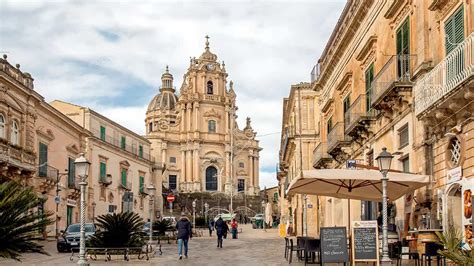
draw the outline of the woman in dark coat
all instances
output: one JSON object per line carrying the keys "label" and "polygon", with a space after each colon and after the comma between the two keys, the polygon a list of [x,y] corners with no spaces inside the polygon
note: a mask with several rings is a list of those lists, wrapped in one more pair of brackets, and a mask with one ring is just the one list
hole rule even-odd
{"label": "woman in dark coat", "polygon": [[192,236],[192,227],[190,222],[188,218],[183,214],[179,221],[177,222],[176,227],[177,231],[178,247],[178,253],[180,261],[182,258],[182,247],[184,244],[184,254],[186,259],[188,256],[188,240],[193,237]]}
{"label": "woman in dark coat", "polygon": [[222,237],[227,233],[228,229],[227,223],[220,217],[219,218],[215,224],[216,232],[218,239],[217,246],[218,248],[222,248],[222,245],[223,241]]}

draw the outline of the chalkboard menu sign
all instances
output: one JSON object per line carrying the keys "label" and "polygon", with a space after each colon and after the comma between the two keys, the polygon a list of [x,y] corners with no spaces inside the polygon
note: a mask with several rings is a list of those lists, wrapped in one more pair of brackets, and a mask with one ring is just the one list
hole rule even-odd
{"label": "chalkboard menu sign", "polygon": [[352,251],[353,261],[373,261],[378,262],[379,252],[378,244],[378,240],[377,221],[354,221],[352,228],[352,236],[353,240]]}
{"label": "chalkboard menu sign", "polygon": [[321,243],[321,263],[345,263],[349,262],[349,259],[347,245],[347,235],[345,227],[322,227],[320,231]]}

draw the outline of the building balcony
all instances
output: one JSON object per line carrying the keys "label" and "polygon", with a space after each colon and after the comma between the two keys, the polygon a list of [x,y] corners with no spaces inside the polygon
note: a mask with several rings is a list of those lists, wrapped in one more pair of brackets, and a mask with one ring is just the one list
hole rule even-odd
{"label": "building balcony", "polygon": [[98,183],[106,187],[109,186],[112,182],[112,176],[109,174],[108,173],[105,177],[99,176],[98,181]]}
{"label": "building balcony", "polygon": [[345,156],[343,149],[345,147],[349,147],[351,144],[351,137],[345,134],[344,129],[344,123],[342,122],[338,122],[331,130],[328,134],[327,139],[327,151],[336,161],[340,162]]}
{"label": "building balcony", "polygon": [[444,116],[451,113],[455,114],[466,103],[474,99],[474,44],[474,33],[471,33],[468,37],[446,56],[443,60],[424,76],[418,80],[414,88],[415,113],[417,117],[427,116],[434,109],[442,112],[436,117],[440,119]]}
{"label": "building balcony", "polygon": [[316,147],[313,152],[313,167],[318,169],[321,168],[326,168],[328,164],[332,162],[332,158],[327,152],[327,143],[323,142],[320,142]]}
{"label": "building balcony", "polygon": [[5,176],[17,176],[32,177],[36,170],[35,164],[36,158],[35,154],[31,152],[25,150],[21,147],[15,145],[11,145],[7,140],[0,138],[0,164],[2,170],[0,172]]}
{"label": "building balcony", "polygon": [[38,166],[38,176],[41,181],[40,187],[44,190],[49,190],[55,187],[58,180],[59,170],[49,165],[45,164]]}
{"label": "building balcony", "polygon": [[[397,100],[404,96],[407,92],[410,93],[414,84],[412,80],[413,71],[413,67],[416,57],[413,55],[393,55],[378,73],[375,77],[371,85],[371,101],[372,107],[380,110],[384,109],[390,111],[393,106],[398,102]],[[405,98],[408,100],[409,96]]]}
{"label": "building balcony", "polygon": [[379,111],[374,109],[367,106],[369,99],[366,94],[362,94],[354,101],[344,115],[344,119],[345,133],[353,138],[358,138],[362,137],[367,136],[370,131],[370,126],[376,119]]}
{"label": "building balcony", "polygon": [[97,129],[92,129],[91,131],[95,137],[112,145],[116,147],[131,153],[137,157],[141,159],[149,160],[151,159],[150,154],[143,152],[140,155],[139,149],[137,145],[129,145],[127,144],[123,146],[121,144],[121,140],[108,135],[103,136],[102,138],[100,131]]}
{"label": "building balcony", "polygon": [[128,191],[131,191],[132,189],[132,183],[130,182],[122,183],[121,181],[118,185],[118,188],[121,189]]}

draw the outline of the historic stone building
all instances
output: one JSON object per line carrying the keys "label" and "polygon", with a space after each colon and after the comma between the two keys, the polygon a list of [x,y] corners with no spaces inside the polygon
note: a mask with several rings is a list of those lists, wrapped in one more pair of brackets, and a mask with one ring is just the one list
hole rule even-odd
{"label": "historic stone building", "polygon": [[[311,88],[320,94],[318,105],[321,112],[312,119],[320,123],[319,143],[313,151],[313,168],[345,168],[347,160],[353,160],[367,168],[377,168],[376,157],[384,146],[394,154],[392,169],[407,172],[431,175],[433,184],[419,190],[409,197],[395,201],[396,215],[391,220],[405,235],[409,228],[446,228],[449,223],[463,231],[471,223],[463,211],[470,208],[462,199],[472,193],[474,160],[473,84],[474,62],[472,58],[474,9],[472,1],[453,0],[447,1],[383,1],[364,0],[360,1],[348,1],[326,47],[311,74]],[[335,199],[328,197],[320,202],[321,226],[346,225],[349,220],[375,220],[379,209],[376,203]],[[280,180],[288,174],[282,171],[279,176]],[[351,216],[348,215],[348,202],[351,208]]]}
{"label": "historic stone building", "polygon": [[259,154],[260,148],[249,118],[244,128],[240,130],[235,120],[237,107],[235,103],[236,97],[232,81],[227,82],[228,75],[226,71],[224,62],[218,63],[216,55],[210,51],[208,39],[206,41],[205,52],[198,58],[191,58],[188,70],[184,75],[178,96],[174,84],[174,77],[169,73],[168,66],[162,77],[162,84],[157,95],[151,100],[146,113],[146,137],[151,143],[151,154],[157,162],[162,162],[165,166],[163,178],[164,187],[175,193],[219,192],[234,195],[241,193],[250,196],[259,194]]}
{"label": "historic stone building", "polygon": [[[311,83],[302,83],[291,86],[289,96],[283,100],[283,107],[282,130],[279,157],[279,171],[278,175],[279,187],[279,193],[282,197],[285,197],[287,187],[292,180],[301,177],[301,170],[309,170],[313,168],[313,161],[312,159],[313,151],[319,142],[319,104],[318,106],[319,92],[311,90]],[[304,195],[298,194],[280,201],[280,210],[281,216],[280,223],[284,226],[288,227],[288,232],[303,235],[307,225],[308,233],[312,235],[317,234],[317,204],[319,200],[317,196],[313,195]],[[314,208],[309,208],[306,215],[304,207],[305,203],[314,206]]]}

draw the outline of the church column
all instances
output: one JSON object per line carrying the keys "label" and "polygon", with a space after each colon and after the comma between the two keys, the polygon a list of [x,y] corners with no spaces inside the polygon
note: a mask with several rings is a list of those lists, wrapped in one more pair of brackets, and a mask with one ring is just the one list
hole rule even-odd
{"label": "church column", "polygon": [[258,153],[256,156],[255,154],[254,160],[255,164],[254,165],[254,173],[253,182],[255,189],[255,193],[259,192],[258,191],[257,189],[259,185],[259,158]]}
{"label": "church column", "polygon": [[225,129],[224,133],[226,133],[226,135],[229,131],[229,107],[226,107],[225,110]]}
{"label": "church column", "polygon": [[249,153],[248,160],[249,169],[248,174],[249,178],[248,179],[248,183],[249,181],[248,187],[249,189],[254,186],[253,181],[254,177],[253,160],[252,154]]}
{"label": "church column", "polygon": [[186,112],[185,104],[181,104],[181,111],[180,109],[181,114],[180,129],[180,133],[185,132],[185,124],[186,120],[185,118],[186,114],[185,110]]}
{"label": "church column", "polygon": [[200,124],[198,120],[199,118],[199,104],[200,103],[196,102],[194,104],[194,115],[195,119],[194,128],[195,131],[200,131],[199,127],[199,123]]}
{"label": "church column", "polygon": [[183,148],[181,151],[181,169],[180,183],[184,183],[187,182],[186,175],[186,162],[185,151]]}
{"label": "church column", "polygon": [[198,191],[201,191],[201,187],[199,177],[199,151],[198,144],[196,144],[197,148],[196,146],[194,150],[193,148],[193,170],[194,183],[195,181],[194,189]]}
{"label": "church column", "polygon": [[188,104],[186,104],[187,120],[187,128],[186,132],[191,132],[192,129],[191,128],[192,123],[191,122],[191,113],[192,109],[191,111],[192,106],[189,102]]}
{"label": "church column", "polygon": [[162,143],[162,150],[161,148],[162,153],[161,157],[162,157],[161,159],[162,163],[167,163],[166,156],[166,151],[167,147],[166,143]]}
{"label": "church column", "polygon": [[188,149],[186,152],[186,170],[188,185],[188,190],[192,189],[190,183],[191,185],[193,180],[192,165],[192,151]]}

